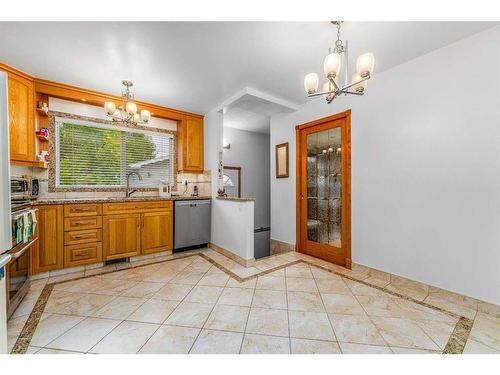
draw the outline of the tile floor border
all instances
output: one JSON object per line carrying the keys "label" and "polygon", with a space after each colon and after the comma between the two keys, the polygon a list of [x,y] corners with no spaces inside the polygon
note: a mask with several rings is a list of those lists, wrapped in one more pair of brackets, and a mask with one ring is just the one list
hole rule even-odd
{"label": "tile floor border", "polygon": [[473,325],[473,320],[463,317],[461,317],[456,324],[452,333],[442,353],[445,354],[462,354]]}
{"label": "tile floor border", "polygon": [[293,265],[303,263],[342,277],[382,291],[394,296],[449,315],[458,320],[445,348],[442,352],[444,354],[462,354],[473,324],[473,320],[459,315],[444,309],[402,294],[368,282],[364,280],[338,272],[305,260],[298,260],[269,269],[244,278],[237,275],[218,263],[213,259],[204,254],[200,253],[199,255],[230,276],[236,279],[240,282],[245,282],[253,279]]}
{"label": "tile floor border", "polygon": [[[129,267],[117,269],[112,269],[96,275],[79,276],[74,278],[65,279],[61,281],[52,282],[52,283],[47,282],[37,300],[37,301],[13,347],[10,354],[25,354],[37,327],[43,312],[50,296],[55,285],[84,279],[96,276],[138,268],[191,257],[199,255],[201,253],[192,253],[165,260],[153,261],[150,263],[145,263],[134,265],[130,265]],[[155,258],[151,258],[152,261]]]}
{"label": "tile floor border", "polygon": [[[265,270],[246,277],[241,277],[228,269],[213,259],[202,252],[193,253],[156,261],[134,265],[124,268],[110,270],[99,275],[153,265],[191,257],[199,256],[213,265],[240,283],[245,282],[290,266],[302,263],[365,285],[382,291],[386,293],[397,297],[446,314],[458,320],[442,354],[462,354],[474,321],[473,320],[456,314],[444,309],[399,293],[352,276],[341,273],[322,266],[310,261],[300,259]],[[46,285],[43,289],[10,354],[25,354],[37,327],[46,304],[55,285],[63,283],[92,277],[97,275],[85,275],[71,279],[67,279],[60,281],[56,281]]]}
{"label": "tile floor border", "polygon": [[45,286],[37,300],[34,307],[29,316],[10,354],[24,354],[27,350],[33,336],[40,320],[42,314],[44,310],[49,298],[55,284],[51,284]]}

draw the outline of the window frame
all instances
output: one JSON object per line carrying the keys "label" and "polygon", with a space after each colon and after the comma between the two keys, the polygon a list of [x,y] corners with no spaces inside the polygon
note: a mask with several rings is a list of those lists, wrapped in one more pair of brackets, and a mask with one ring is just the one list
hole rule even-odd
{"label": "window frame", "polygon": [[[172,172],[172,190],[177,191],[177,132],[172,130],[148,126],[129,124],[123,124],[98,118],[89,117],[54,111],[49,111],[48,115],[49,119],[49,182],[48,187],[49,192],[74,192],[125,191],[126,187],[122,185],[86,185],[72,186],[59,184],[59,133],[57,130],[57,124],[62,122],[77,125],[81,125],[114,130],[156,135],[164,135],[172,138],[172,147],[171,154],[173,155]],[[138,191],[154,191],[159,188],[152,186],[140,186],[134,188]]]}

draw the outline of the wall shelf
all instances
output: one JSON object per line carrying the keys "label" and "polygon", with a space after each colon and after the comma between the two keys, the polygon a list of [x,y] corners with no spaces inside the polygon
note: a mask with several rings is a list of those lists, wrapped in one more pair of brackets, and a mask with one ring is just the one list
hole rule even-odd
{"label": "wall shelf", "polygon": [[36,134],[35,134],[37,139],[41,141],[44,141],[45,142],[49,140],[48,137],[42,136],[44,135]]}
{"label": "wall shelf", "polygon": [[48,113],[41,108],[36,108],[37,113],[43,116],[44,116],[48,117]]}
{"label": "wall shelf", "polygon": [[47,169],[48,167],[48,162],[42,161],[34,161],[33,163],[33,167],[44,169]]}

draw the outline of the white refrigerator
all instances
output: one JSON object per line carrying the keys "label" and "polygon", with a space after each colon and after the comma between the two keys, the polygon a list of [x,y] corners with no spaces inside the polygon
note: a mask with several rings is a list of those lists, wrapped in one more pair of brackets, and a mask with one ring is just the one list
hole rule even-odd
{"label": "white refrigerator", "polygon": [[7,353],[7,328],[6,305],[7,301],[5,279],[5,269],[1,270],[9,260],[10,255],[2,254],[11,248],[11,217],[10,194],[10,178],[9,131],[7,89],[7,75],[0,71],[0,278],[0,354]]}

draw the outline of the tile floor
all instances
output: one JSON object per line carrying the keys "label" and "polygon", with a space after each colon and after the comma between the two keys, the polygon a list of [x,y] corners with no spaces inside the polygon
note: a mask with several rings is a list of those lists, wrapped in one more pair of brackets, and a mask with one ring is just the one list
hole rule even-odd
{"label": "tile floor", "polygon": [[[259,260],[251,267],[246,268],[216,252],[209,250],[202,253],[236,276],[230,276],[199,255],[172,260],[56,284],[51,294],[26,353],[45,354],[68,353],[359,353],[439,353],[444,349],[457,321],[455,317],[302,262],[282,267],[291,263],[303,260],[411,297],[416,300],[432,303],[449,311],[474,319],[474,324],[465,348],[464,353],[500,353],[500,315],[494,306],[482,306],[479,301],[357,265],[351,271],[298,253],[288,253]],[[47,280],[39,280],[32,283],[30,292],[8,323],[9,344],[12,348]],[[238,281],[276,268],[284,267],[243,282]]]}

